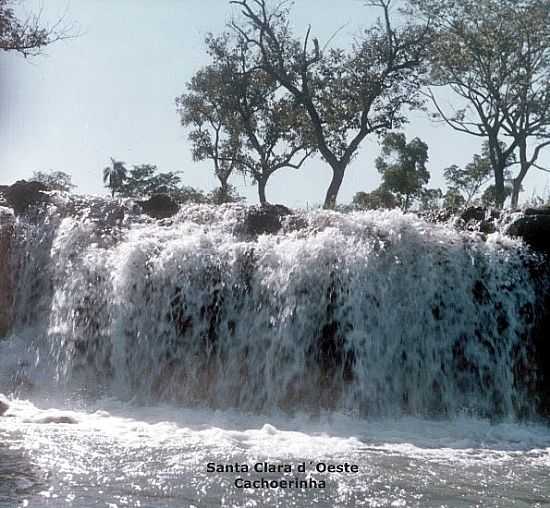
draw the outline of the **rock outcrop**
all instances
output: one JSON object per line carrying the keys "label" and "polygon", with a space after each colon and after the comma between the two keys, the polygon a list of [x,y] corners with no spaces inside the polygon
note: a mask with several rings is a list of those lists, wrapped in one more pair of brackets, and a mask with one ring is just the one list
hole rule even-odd
{"label": "rock outcrop", "polygon": [[147,200],[137,202],[146,214],[156,219],[165,219],[174,216],[179,210],[179,206],[168,194],[154,194]]}
{"label": "rock outcrop", "polygon": [[510,236],[522,238],[528,245],[534,249],[550,254],[550,209],[546,208],[540,209],[527,209],[524,214],[509,225],[505,232]]}
{"label": "rock outcrop", "polygon": [[0,416],[2,416],[6,413],[10,406],[8,401],[6,397],[4,395],[0,394]]}
{"label": "rock outcrop", "polygon": [[4,198],[9,207],[13,208],[14,212],[19,215],[25,212],[29,206],[50,201],[49,200],[49,195],[45,193],[51,189],[39,182],[20,180],[10,186],[2,188],[2,193]]}
{"label": "rock outcrop", "polygon": [[252,206],[247,209],[247,213],[239,233],[243,233],[244,235],[254,237],[263,234],[276,234],[282,229],[282,218],[288,216],[292,215],[292,211],[288,208],[282,205],[264,205],[262,206]]}

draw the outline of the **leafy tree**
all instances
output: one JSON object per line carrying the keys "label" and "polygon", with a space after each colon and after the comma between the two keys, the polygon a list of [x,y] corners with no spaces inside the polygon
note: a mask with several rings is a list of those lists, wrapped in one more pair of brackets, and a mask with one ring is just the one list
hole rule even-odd
{"label": "leafy tree", "polygon": [[223,193],[227,193],[228,183],[229,178],[239,164],[242,145],[241,134],[235,122],[235,113],[227,109],[225,101],[225,73],[220,70],[210,66],[198,71],[187,86],[188,92],[175,99],[182,125],[192,129],[188,136],[192,146],[193,161],[209,160],[213,162],[215,175],[220,183]]}
{"label": "leafy tree", "polygon": [[353,207],[366,210],[385,209],[392,209],[399,206],[399,201],[391,192],[381,187],[369,193],[365,192],[359,192],[354,195],[352,202]]}
{"label": "leafy tree", "polygon": [[111,189],[111,196],[114,197],[116,192],[120,192],[126,179],[127,174],[127,170],[123,161],[118,161],[111,157],[111,165],[104,168],[103,173],[103,181],[107,188]]}
{"label": "leafy tree", "polygon": [[549,128],[550,122],[550,46],[548,42],[550,34],[550,4],[545,0],[472,0],[409,0],[414,9],[415,20],[420,14],[430,19],[436,35],[431,52],[431,82],[434,87],[450,87],[459,99],[459,104],[453,108],[444,107],[430,91],[438,116],[455,130],[486,139],[495,183],[495,201],[497,206],[502,206],[508,192],[505,188],[507,162],[512,154],[518,149],[520,170],[513,180],[512,206],[516,208],[522,181],[530,167],[540,167],[536,163],[542,149],[550,144]]}
{"label": "leafy tree", "polygon": [[443,208],[459,209],[465,206],[465,200],[462,194],[458,189],[453,187],[449,187],[447,191],[443,197]]}
{"label": "leafy tree", "polygon": [[25,57],[35,56],[41,53],[44,47],[57,41],[73,37],[69,32],[69,27],[61,27],[63,20],[57,21],[54,25],[50,26],[44,25],[41,20],[39,15],[31,15],[24,19],[19,19],[16,14],[14,8],[15,0],[0,0],[0,50],[17,52],[21,54]]}
{"label": "leafy tree", "polygon": [[419,194],[420,210],[431,210],[438,209],[443,196],[441,189],[437,188],[432,188],[428,189],[421,189]]}
{"label": "leafy tree", "polygon": [[[444,171],[444,176],[449,187],[463,194],[464,200],[463,206],[469,206],[481,190],[492,178],[492,169],[488,143],[484,142],[482,148],[482,155],[474,154],[472,162],[468,163],[463,170],[456,165],[448,167]],[[510,178],[508,167],[514,163],[515,159],[513,152],[505,163],[505,171],[504,173],[505,181]],[[501,144],[503,151],[505,147]]]}
{"label": "leafy tree", "polygon": [[[182,96],[179,100],[185,122],[195,124],[195,130],[191,133],[192,139],[200,141],[193,146],[201,150],[200,156],[211,158],[219,168],[224,161],[226,169],[237,167],[240,171],[252,177],[257,184],[260,203],[267,204],[265,189],[269,178],[276,171],[285,167],[299,169],[312,152],[305,129],[301,128],[304,123],[300,108],[279,93],[280,85],[268,74],[258,68],[255,55],[242,40],[224,34],[219,37],[208,36],[206,43],[213,63],[199,72],[189,86],[193,93]],[[218,123],[210,122],[210,127],[218,129],[214,137],[206,135],[195,115],[197,110],[202,112],[215,110]],[[216,144],[220,142],[220,137],[227,140],[225,150],[216,149]],[[222,189],[228,184],[222,182]]]}
{"label": "leafy tree", "polygon": [[171,198],[175,201],[180,204],[187,203],[196,203],[201,204],[209,202],[208,196],[205,196],[203,192],[190,186],[185,186],[183,185],[174,190],[170,193]]}
{"label": "leafy tree", "polygon": [[142,164],[140,165],[134,165],[130,171],[126,173],[124,180],[118,191],[121,196],[128,197],[142,198],[157,193],[175,194],[180,191],[181,179],[177,173],[171,172],[159,173],[156,165]]}
{"label": "leafy tree", "polygon": [[362,141],[370,134],[383,132],[403,125],[406,120],[403,111],[405,106],[416,107],[421,104],[417,94],[424,72],[423,62],[429,38],[429,31],[412,23],[399,28],[393,26],[390,16],[391,0],[378,0],[368,3],[382,9],[383,20],[364,31],[349,50],[321,48],[316,38],[311,38],[309,28],[302,43],[289,29],[289,10],[282,4],[270,11],[265,0],[233,0],[242,10],[242,21],[231,24],[248,46],[258,53],[258,66],[290,94],[295,105],[303,107],[307,114],[316,145],[322,156],[331,167],[333,175],[325,197],[324,208],[334,208],[345,171],[356,154]]}
{"label": "leafy tree", "polygon": [[46,172],[42,171],[35,171],[30,181],[36,181],[42,183],[52,190],[57,190],[69,192],[77,186],[72,183],[72,176],[62,171],[55,171],[51,170]]}
{"label": "leafy tree", "polygon": [[424,186],[431,178],[426,166],[428,159],[428,146],[420,138],[415,138],[408,144],[404,133],[389,133],[384,139],[382,145],[382,155],[376,159],[376,166],[382,177],[382,187],[386,190],[392,192],[397,195],[402,209],[407,211],[414,200],[421,196]]}
{"label": "leafy tree", "polygon": [[[495,185],[491,185],[486,188],[481,197],[481,205],[488,207],[494,207],[498,205],[497,196]],[[513,191],[512,187],[507,184],[504,188],[504,200],[511,196]]]}

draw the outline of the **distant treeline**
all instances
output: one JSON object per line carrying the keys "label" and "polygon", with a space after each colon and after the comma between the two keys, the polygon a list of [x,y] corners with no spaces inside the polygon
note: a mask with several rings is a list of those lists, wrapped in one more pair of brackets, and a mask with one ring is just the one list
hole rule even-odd
{"label": "distant treeline", "polygon": [[[357,201],[377,202],[406,209],[414,204],[439,199],[456,205],[471,202],[483,187],[483,200],[501,208],[509,195],[511,207],[517,207],[524,178],[530,169],[548,171],[538,163],[541,153],[550,143],[550,3],[546,0],[372,0],[364,4],[381,12],[377,22],[365,28],[345,50],[317,40],[309,26],[302,38],[293,33],[289,3],[260,0],[232,0],[241,13],[223,34],[209,34],[204,43],[211,62],[197,72],[187,85],[187,91],[175,100],[184,126],[188,128],[194,160],[211,160],[222,190],[235,172],[243,173],[256,181],[260,203],[266,203],[266,185],[273,172],[286,167],[299,169],[307,158],[319,155],[332,170],[332,178],[324,199],[324,208],[334,208],[345,173],[366,137],[382,137],[382,156],[376,163],[384,182],[375,192],[358,194]],[[449,187],[444,196],[438,189],[427,189],[427,145],[417,138],[408,143],[398,131],[408,122],[408,113],[413,110],[425,111],[433,118],[460,132],[480,138],[484,152],[463,169],[452,166],[444,171]],[[455,105],[441,99],[441,91],[455,98]]]}

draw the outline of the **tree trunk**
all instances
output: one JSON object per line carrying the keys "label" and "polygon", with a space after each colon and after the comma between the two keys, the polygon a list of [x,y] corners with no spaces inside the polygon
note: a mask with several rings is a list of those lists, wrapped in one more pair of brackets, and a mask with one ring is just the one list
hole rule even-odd
{"label": "tree trunk", "polygon": [[516,209],[518,208],[519,200],[519,196],[522,189],[521,181],[517,178],[513,180],[513,186],[511,198],[511,207],[512,209]]}
{"label": "tree trunk", "polygon": [[405,198],[403,210],[406,213],[408,211],[410,204],[410,195],[406,193]]}
{"label": "tree trunk", "polygon": [[332,179],[328,188],[325,199],[323,207],[325,209],[334,209],[336,205],[336,201],[339,190],[342,183],[345,172],[345,165],[339,165],[335,167],[332,167],[333,173]]}
{"label": "tree trunk", "polygon": [[500,167],[494,167],[495,179],[495,204],[496,208],[501,209],[503,208],[506,197],[505,190],[504,169]]}
{"label": "tree trunk", "polygon": [[521,139],[518,144],[519,148],[520,165],[520,169],[519,173],[516,178],[513,179],[513,186],[511,200],[511,209],[517,209],[519,204],[519,196],[522,189],[522,184],[523,180],[529,169],[530,165],[527,159],[527,143],[525,139]]}
{"label": "tree trunk", "polygon": [[506,161],[502,152],[497,135],[490,132],[488,138],[489,156],[493,170],[495,179],[495,204],[496,208],[502,209],[506,198],[505,189],[505,181],[504,177]]}
{"label": "tree trunk", "polygon": [[223,201],[226,201],[228,197],[229,193],[228,178],[224,178],[219,175],[218,174],[218,178],[220,182],[221,195],[223,196]]}
{"label": "tree trunk", "polygon": [[258,192],[260,204],[263,206],[267,204],[268,204],[266,198],[265,190],[268,178],[262,178],[257,180],[258,188]]}

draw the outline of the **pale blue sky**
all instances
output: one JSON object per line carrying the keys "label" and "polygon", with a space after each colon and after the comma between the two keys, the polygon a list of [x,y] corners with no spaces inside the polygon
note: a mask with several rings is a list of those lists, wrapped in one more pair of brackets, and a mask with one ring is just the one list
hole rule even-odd
{"label": "pale blue sky", "polygon": [[[45,18],[54,19],[62,14],[79,25],[80,37],[48,47],[46,55],[29,60],[4,52],[0,54],[0,184],[30,176],[34,170],[54,169],[69,172],[78,186],[77,192],[105,194],[100,174],[111,156],[131,164],[154,163],[162,170],[182,170],[184,183],[207,190],[217,185],[208,163],[192,163],[186,131],[180,126],[174,103],[174,98],[185,90],[185,84],[199,67],[207,63],[203,42],[206,32],[220,32],[231,17],[232,10],[227,0],[26,0],[23,5],[29,10],[43,8]],[[334,46],[346,45],[357,31],[376,17],[376,12],[364,6],[360,0],[296,0],[292,18],[297,31],[303,34],[309,23],[321,42],[326,41],[336,29],[344,25],[332,42]],[[415,112],[406,131],[409,137],[419,136],[429,144],[430,153],[431,186],[443,186],[442,169],[454,163],[465,164],[479,149],[479,139],[456,133],[447,127],[432,124],[423,113]],[[330,177],[330,168],[317,157],[299,171],[282,171],[272,176],[267,191],[269,200],[293,206],[304,206],[322,202]],[[375,137],[362,145],[360,154],[349,169],[339,196],[339,203],[349,202],[356,191],[373,189],[380,181],[373,162],[379,151]],[[550,187],[548,175],[535,170],[526,178],[527,197],[535,190],[541,194]],[[245,184],[242,177],[234,176],[232,183],[252,202],[256,202],[256,188]],[[548,164],[549,156],[542,161]]]}

